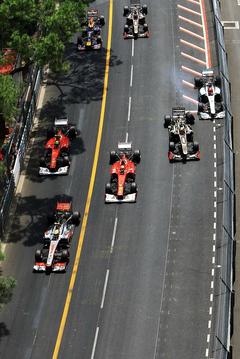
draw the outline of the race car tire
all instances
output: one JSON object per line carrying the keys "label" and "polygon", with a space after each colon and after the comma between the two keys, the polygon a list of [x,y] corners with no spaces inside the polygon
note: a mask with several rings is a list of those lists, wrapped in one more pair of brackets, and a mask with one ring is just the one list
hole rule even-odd
{"label": "race car tire", "polygon": [[81,220],[80,213],[76,211],[77,212],[73,212],[71,220],[74,225],[77,226],[80,224],[80,218]]}
{"label": "race car tire", "polygon": [[195,77],[194,80],[194,87],[198,89],[202,87],[203,85],[203,79],[198,77]]}
{"label": "race car tire", "polygon": [[215,102],[217,103],[221,103],[222,102],[222,98],[221,94],[216,94],[215,97]]}
{"label": "race car tire", "polygon": [[105,193],[108,194],[112,194],[112,188],[110,183],[107,183],[105,187]]}
{"label": "race car tire", "polygon": [[117,161],[118,157],[116,151],[110,151],[110,160],[109,161],[110,165],[111,165]]}
{"label": "race car tire", "polygon": [[41,157],[39,162],[40,166],[41,167],[45,167],[46,165],[45,157]]}
{"label": "race car tire", "polygon": [[77,40],[77,46],[83,46],[83,41],[82,37],[78,37]]}
{"label": "race car tire", "polygon": [[128,15],[130,11],[129,6],[124,6],[123,11],[123,16],[127,16]]}
{"label": "race car tire", "polygon": [[193,142],[193,132],[192,132],[188,134],[187,135],[187,141],[189,142]]}
{"label": "race car tire", "polygon": [[168,128],[169,125],[170,127],[171,121],[171,116],[169,115],[165,115],[164,118],[164,128]]}
{"label": "race car tire", "polygon": [[77,135],[77,132],[75,128],[73,127],[71,127],[68,131],[68,138],[71,140],[75,139]]}
{"label": "race car tire", "polygon": [[124,27],[124,33],[127,33],[128,35],[129,31],[129,26],[126,24]]}
{"label": "race car tire", "polygon": [[143,27],[143,31],[146,32],[148,31],[148,24],[146,23],[144,23]]}
{"label": "race car tire", "polygon": [[137,164],[139,164],[141,160],[141,155],[140,150],[135,150],[133,154],[133,161]]}
{"label": "race car tire", "polygon": [[197,142],[193,142],[193,149],[194,153],[199,151],[199,143]]}
{"label": "race car tire", "polygon": [[47,140],[48,140],[54,137],[55,133],[54,128],[51,128],[47,130]]}
{"label": "race car tire", "polygon": [[97,40],[97,44],[102,44],[102,41],[101,36],[98,36],[96,42]]}
{"label": "race car tire", "polygon": [[42,260],[42,253],[40,249],[37,249],[35,253],[35,258],[36,262],[41,262]]}
{"label": "race car tire", "polygon": [[193,114],[190,112],[186,112],[186,123],[190,125],[193,125],[195,123],[195,119]]}
{"label": "race car tire", "polygon": [[51,214],[47,215],[47,221],[49,225],[53,224],[54,223],[56,218],[54,214]]}
{"label": "race car tire", "polygon": [[148,8],[146,4],[142,5],[142,13],[145,15],[149,14],[148,13]]}
{"label": "race car tire", "polygon": [[63,249],[61,253],[61,261],[64,262],[68,262],[69,258],[70,254],[69,256],[69,251],[67,249]]}
{"label": "race car tire", "polygon": [[169,151],[173,152],[175,149],[175,143],[173,142],[169,142]]}
{"label": "race car tire", "polygon": [[68,156],[64,156],[62,160],[63,166],[69,166],[70,162],[69,157]]}
{"label": "race car tire", "polygon": [[105,19],[103,15],[101,15],[99,19],[100,25],[103,26],[105,25]]}
{"label": "race car tire", "polygon": [[131,185],[131,193],[137,193],[137,187],[136,182],[132,182]]}
{"label": "race car tire", "polygon": [[214,80],[214,85],[218,87],[221,87],[222,81],[221,77],[220,76],[216,76]]}
{"label": "race car tire", "polygon": [[200,102],[198,105],[198,112],[204,112],[204,105]]}
{"label": "race car tire", "polygon": [[207,104],[209,102],[208,97],[207,95],[201,95],[199,99],[199,103],[200,102],[204,104]]}
{"label": "race car tire", "polygon": [[61,151],[60,152],[62,157],[66,157],[69,156],[70,151],[69,148],[65,147],[61,148]]}

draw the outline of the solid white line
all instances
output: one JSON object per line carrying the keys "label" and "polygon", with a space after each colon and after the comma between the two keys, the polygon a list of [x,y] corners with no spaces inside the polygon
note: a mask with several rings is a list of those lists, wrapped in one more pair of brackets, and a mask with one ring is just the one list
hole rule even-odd
{"label": "solid white line", "polygon": [[209,307],[209,315],[212,315],[212,307]]}
{"label": "solid white line", "polygon": [[130,80],[130,87],[132,87],[133,79],[133,65],[131,65],[131,69]]}
{"label": "solid white line", "polygon": [[207,49],[208,49],[207,44],[207,38],[205,25],[204,20],[203,7],[202,0],[200,0],[200,7],[202,24],[204,40],[205,49],[206,49],[205,55],[206,63],[207,68],[209,68],[210,64],[209,65],[210,60],[209,62],[209,57]]}
{"label": "solid white line", "polygon": [[101,304],[100,308],[102,309],[104,305],[105,298],[108,281],[109,275],[109,269],[107,269],[105,279],[103,291]]}
{"label": "solid white line", "polygon": [[134,55],[134,39],[132,39],[132,58]]}
{"label": "solid white line", "polygon": [[[118,218],[116,217],[115,219],[113,233],[112,237],[111,248],[110,253],[114,252],[113,251],[115,241],[117,226],[118,222]],[[127,138],[126,141],[127,143]],[[127,135],[126,137],[128,137]],[[128,136],[128,133],[127,134]]]}
{"label": "solid white line", "polygon": [[96,347],[98,336],[99,331],[99,327],[97,327],[96,330],[94,341],[92,350],[91,359],[94,359]]}
{"label": "solid white line", "polygon": [[128,142],[128,132],[126,132],[126,137],[125,142]]}
{"label": "solid white line", "polygon": [[131,103],[132,99],[133,98],[129,97],[129,101],[128,112],[128,122],[130,122],[131,110]]}

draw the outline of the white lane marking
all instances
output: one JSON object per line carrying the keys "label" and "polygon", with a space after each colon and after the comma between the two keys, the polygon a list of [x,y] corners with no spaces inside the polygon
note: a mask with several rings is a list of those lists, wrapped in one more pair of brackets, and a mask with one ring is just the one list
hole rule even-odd
{"label": "white lane marking", "polygon": [[214,172],[214,178],[218,177],[217,176],[217,172],[215,170]]}
{"label": "white lane marking", "polygon": [[214,153],[214,159],[216,159],[216,153]]}
{"label": "white lane marking", "polygon": [[208,323],[208,327],[210,330],[211,326],[211,320],[209,320]]}
{"label": "white lane marking", "polygon": [[105,279],[103,291],[102,297],[101,304],[100,308],[102,309],[103,308],[105,299],[107,286],[108,282],[109,274],[109,269],[107,269]]}
{"label": "white lane marking", "polygon": [[214,202],[214,208],[218,207],[217,206],[217,202],[215,200]]}
{"label": "white lane marking", "polygon": [[216,228],[216,222],[214,222],[213,227],[215,231]]}
{"label": "white lane marking", "polygon": [[209,68],[210,64],[209,55],[207,50],[208,48],[207,37],[205,25],[204,20],[203,7],[202,0],[200,0],[200,6],[201,16],[203,32],[204,40],[204,45],[206,50],[205,55],[206,63],[206,67]]}
{"label": "white lane marking", "polygon": [[209,315],[212,315],[212,307],[209,307]]}
{"label": "white lane marking", "polygon": [[134,39],[132,39],[132,58],[134,55]]}
{"label": "white lane marking", "polygon": [[216,131],[216,127],[214,125],[213,130],[214,134]]}
{"label": "white lane marking", "polygon": [[129,135],[127,131],[126,134],[125,142],[128,142],[128,137]]}
{"label": "white lane marking", "polygon": [[187,41],[183,39],[179,39],[181,40],[179,41],[187,46],[191,47],[204,53],[205,53],[206,50],[203,48]]}
{"label": "white lane marking", "polygon": [[240,6],[240,0],[237,0],[237,5]]}
{"label": "white lane marking", "polygon": [[98,336],[99,331],[99,327],[96,328],[96,329],[94,341],[92,350],[91,359],[94,359],[96,347]]}
{"label": "white lane marking", "polygon": [[224,29],[230,30],[230,29],[232,30],[239,29],[239,21],[221,21],[222,25],[223,25]]}
{"label": "white lane marking", "polygon": [[131,110],[131,105],[132,99],[130,96],[129,98],[128,113],[128,122],[130,122]]}
{"label": "white lane marking", "polygon": [[133,79],[133,65],[131,65],[131,69],[130,80],[130,87],[132,87]]}
{"label": "white lane marking", "polygon": [[214,187],[217,188],[217,181],[214,181]]}
{"label": "white lane marking", "polygon": [[205,357],[208,357],[209,353],[209,349],[207,348],[206,347]]}
{"label": "white lane marking", "polygon": [[210,302],[213,302],[213,294],[211,292],[210,297]]}
{"label": "white lane marking", "polygon": [[212,264],[215,264],[215,256],[213,256],[212,259]]}
{"label": "white lane marking", "polygon": [[[216,250],[216,246],[214,244],[213,246],[213,252],[217,251]],[[213,270],[214,270],[214,269],[213,268]]]}
{"label": "white lane marking", "polygon": [[179,29],[179,30],[188,34],[201,40],[204,40],[204,37],[189,30],[185,28],[180,26]]}
{"label": "white lane marking", "polygon": [[181,67],[182,70],[188,72],[192,74],[200,77],[201,76],[203,75],[201,73],[190,68],[183,65]]}
{"label": "white lane marking", "polygon": [[214,281],[211,281],[211,289],[213,289],[214,285]]}
{"label": "white lane marking", "polygon": [[211,272],[212,276],[214,276],[215,272],[215,269],[213,267]]}
{"label": "white lane marking", "polygon": [[201,17],[201,13],[200,13],[189,8],[178,4],[177,7],[183,10],[192,14],[197,15]]}
{"label": "white lane marking", "polygon": [[208,334],[207,337],[207,343],[211,342],[210,341],[210,334]]}
{"label": "white lane marking", "polygon": [[204,66],[206,66],[206,62],[199,59],[194,56],[192,56],[184,52],[181,52],[181,55],[186,58],[192,61],[200,64]]}
{"label": "white lane marking", "polygon": [[216,199],[217,195],[217,191],[214,191],[214,196]]}
{"label": "white lane marking", "polygon": [[214,233],[213,236],[213,240],[216,241],[216,233]]}
{"label": "white lane marking", "polygon": [[216,150],[216,143],[214,143],[214,150]]}
{"label": "white lane marking", "polygon": [[216,137],[215,133],[213,137],[214,141],[215,143],[216,141]]}
{"label": "white lane marking", "polygon": [[[115,241],[116,235],[117,226],[118,222],[118,218],[116,216],[115,220],[114,225],[112,238],[111,247],[110,253],[114,252],[113,251]],[[126,137],[126,141],[127,143],[127,139]],[[127,134],[128,136],[128,133]]]}
{"label": "white lane marking", "polygon": [[218,167],[217,166],[217,163],[215,161],[214,163],[214,168]]}

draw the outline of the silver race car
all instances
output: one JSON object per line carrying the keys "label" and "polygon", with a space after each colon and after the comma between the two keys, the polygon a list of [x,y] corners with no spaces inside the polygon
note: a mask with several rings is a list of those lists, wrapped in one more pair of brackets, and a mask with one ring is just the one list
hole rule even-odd
{"label": "silver race car", "polygon": [[195,119],[191,112],[185,112],[185,108],[181,107],[176,107],[172,109],[172,115],[165,115],[164,120],[164,127],[168,128],[169,134],[169,146],[168,157],[170,162],[179,161],[196,160],[200,160],[199,144],[193,141],[193,131],[191,127],[194,123]]}
{"label": "silver race car", "polygon": [[149,37],[149,31],[148,26],[146,22],[145,16],[147,15],[148,11],[147,5],[141,5],[140,2],[139,3],[135,3],[130,5],[131,6],[124,6],[123,14],[126,18],[126,23],[124,27],[124,31],[123,33],[124,39],[132,38],[136,39],[138,38]]}
{"label": "silver race car", "polygon": [[48,218],[50,226],[44,234],[44,243],[42,248],[36,250],[35,255],[35,265],[33,266],[33,270],[39,272],[65,272],[67,265],[69,261],[69,250],[70,242],[72,238],[74,231],[75,226],[78,226],[80,222],[80,216],[79,212],[73,212],[71,202],[58,202],[55,211],[53,215]]}
{"label": "silver race car", "polygon": [[205,69],[207,70],[202,71],[202,78],[194,78],[194,86],[199,90],[198,101],[199,101],[198,108],[199,119],[206,119],[223,118],[225,115],[224,109],[221,92],[221,78],[218,76],[214,76],[214,72],[210,69]]}

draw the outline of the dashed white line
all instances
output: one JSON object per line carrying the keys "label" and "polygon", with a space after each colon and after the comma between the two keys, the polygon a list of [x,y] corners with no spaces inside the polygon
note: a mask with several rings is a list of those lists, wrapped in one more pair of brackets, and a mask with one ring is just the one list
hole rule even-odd
{"label": "dashed white line", "polygon": [[214,125],[213,130],[214,134],[216,131],[216,127]]}
{"label": "dashed white line", "polygon": [[214,198],[218,197],[217,196],[217,191],[214,191]]}
{"label": "dashed white line", "polygon": [[[115,243],[116,233],[118,221],[118,219],[116,216],[114,224],[112,239],[111,246],[110,254],[111,253],[113,252],[114,245]],[[126,141],[127,143],[127,139],[126,137]],[[127,134],[128,136],[128,133]]]}
{"label": "dashed white line", "polygon": [[215,180],[214,182],[214,186],[216,189],[217,185],[217,182]]}
{"label": "dashed white line", "polygon": [[102,309],[104,306],[104,304],[106,292],[108,282],[109,274],[109,269],[107,269],[105,279],[103,291],[102,297],[101,304],[100,308]]}
{"label": "dashed white line", "polygon": [[96,328],[96,329],[94,341],[91,355],[91,359],[94,359],[96,347],[98,337],[99,331],[99,327]]}
{"label": "dashed white line", "polygon": [[216,143],[214,143],[214,150],[216,150]]}
{"label": "dashed white line", "polygon": [[217,206],[217,202],[215,200],[214,202],[214,208],[218,207]]}
{"label": "dashed white line", "polygon": [[132,99],[133,98],[129,97],[129,101],[128,112],[128,119],[127,117],[128,121],[129,122],[130,122],[131,110],[131,105]]}
{"label": "dashed white line", "polygon": [[214,219],[218,218],[217,217],[217,214],[215,210],[214,212]]}
{"label": "dashed white line", "polygon": [[213,294],[211,292],[210,297],[210,302],[213,302]]}
{"label": "dashed white line", "polygon": [[131,65],[131,69],[130,80],[130,87],[132,87],[133,79],[133,65]]}
{"label": "dashed white line", "polygon": [[134,39],[132,39],[132,58],[134,55]]}
{"label": "dashed white line", "polygon": [[208,327],[210,330],[211,326],[211,320],[209,320],[208,323]]}
{"label": "dashed white line", "polygon": [[213,267],[211,272],[212,276],[214,276],[215,272],[214,268]]}
{"label": "dashed white line", "polygon": [[212,264],[215,264],[215,256],[213,256],[212,259]]}
{"label": "dashed white line", "polygon": [[213,225],[214,230],[216,230],[216,222],[214,222]]}
{"label": "dashed white line", "polygon": [[209,349],[207,348],[206,347],[205,357],[208,357],[209,353]]}
{"label": "dashed white line", "polygon": [[216,135],[214,133],[213,139],[215,143],[216,141]]}
{"label": "dashed white line", "polygon": [[214,283],[215,282],[211,281],[211,289],[215,288],[214,287]]}
{"label": "dashed white line", "polygon": [[207,337],[207,343],[211,342],[210,341],[210,334],[208,334]]}
{"label": "dashed white line", "polygon": [[[217,251],[216,250],[216,246],[214,244],[213,246],[213,252]],[[214,270],[214,269],[213,268],[213,270]]]}
{"label": "dashed white line", "polygon": [[216,233],[214,233],[213,236],[213,241],[216,241]]}
{"label": "dashed white line", "polygon": [[217,176],[217,172],[215,170],[214,172],[214,178],[218,177]]}
{"label": "dashed white line", "polygon": [[209,307],[209,315],[212,315],[212,307]]}
{"label": "dashed white line", "polygon": [[129,135],[127,131],[126,134],[125,142],[128,142],[128,137]]}
{"label": "dashed white line", "polygon": [[216,159],[217,155],[216,157],[216,152],[214,152],[214,159]]}

